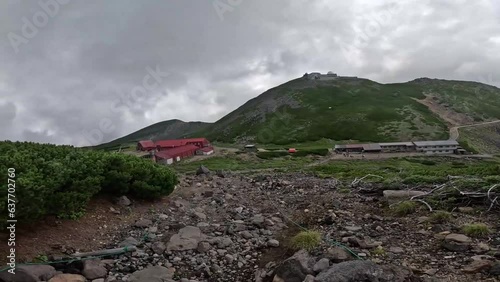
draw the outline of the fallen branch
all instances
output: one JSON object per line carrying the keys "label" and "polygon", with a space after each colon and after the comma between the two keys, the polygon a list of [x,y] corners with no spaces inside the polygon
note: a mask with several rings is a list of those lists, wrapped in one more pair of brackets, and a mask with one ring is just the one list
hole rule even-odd
{"label": "fallen branch", "polygon": [[420,202],[426,205],[431,213],[432,211],[433,213],[433,210],[431,206],[426,202],[420,199],[414,199],[416,200],[412,200],[410,201],[415,201]]}
{"label": "fallen branch", "polygon": [[383,179],[383,177],[378,175],[370,174],[368,174],[363,177],[359,179],[357,177],[352,181],[351,186],[351,187],[355,187],[364,179],[368,177],[377,177]]}

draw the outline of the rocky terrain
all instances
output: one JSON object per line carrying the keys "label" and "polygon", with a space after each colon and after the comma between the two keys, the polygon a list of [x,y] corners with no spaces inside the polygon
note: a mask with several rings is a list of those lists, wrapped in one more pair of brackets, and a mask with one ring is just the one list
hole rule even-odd
{"label": "rocky terrain", "polygon": [[[48,281],[52,282],[75,281],[109,282],[114,281],[159,281],[277,281],[340,281],[500,281],[500,223],[498,211],[484,212],[484,207],[458,207],[451,214],[451,218],[437,222],[431,221],[432,215],[424,205],[406,216],[395,216],[380,193],[364,193],[358,189],[347,188],[335,179],[322,179],[308,175],[261,175],[247,176],[219,173],[184,177],[162,209],[151,210],[121,234],[109,248],[122,248],[123,254],[54,265],[19,266],[15,277],[3,272],[0,277],[4,281]],[[311,251],[292,249],[289,239],[303,229],[319,230],[324,240]],[[491,232],[487,235],[470,237],[464,234],[461,227],[470,222],[482,222],[487,224]],[[122,197],[122,204],[125,210],[131,203]],[[111,209],[109,213],[119,213],[121,210]]]}

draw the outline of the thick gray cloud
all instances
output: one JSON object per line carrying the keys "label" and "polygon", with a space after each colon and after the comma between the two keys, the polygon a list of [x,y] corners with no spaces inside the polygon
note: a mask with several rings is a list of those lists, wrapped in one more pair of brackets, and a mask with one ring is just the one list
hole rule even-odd
{"label": "thick gray cloud", "polygon": [[0,3],[0,139],[6,139],[86,145],[107,141],[156,122],[175,118],[185,120],[214,121],[267,89],[311,71],[334,71],[340,74],[365,77],[382,82],[399,82],[421,77],[473,80],[500,86],[500,74],[497,67],[500,62],[500,4],[493,0],[412,0],[406,1],[384,0],[329,1],[243,0],[125,1],[121,0],[99,1],[54,0],[22,1],[9,0]]}

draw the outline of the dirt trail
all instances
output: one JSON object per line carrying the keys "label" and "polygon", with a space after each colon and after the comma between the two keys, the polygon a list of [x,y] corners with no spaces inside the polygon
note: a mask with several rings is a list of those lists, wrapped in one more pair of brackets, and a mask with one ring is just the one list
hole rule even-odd
{"label": "dirt trail", "polygon": [[472,127],[491,124],[498,123],[500,123],[500,120],[496,120],[496,121],[483,122],[481,123],[465,125],[451,127],[449,133],[450,131],[450,140],[457,140],[459,137],[459,133],[458,129],[461,128]]}

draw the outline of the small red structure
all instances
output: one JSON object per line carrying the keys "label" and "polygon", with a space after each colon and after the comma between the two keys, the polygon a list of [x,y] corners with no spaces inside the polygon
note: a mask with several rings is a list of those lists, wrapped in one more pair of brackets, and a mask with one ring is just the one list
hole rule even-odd
{"label": "small red structure", "polygon": [[149,140],[142,140],[144,141],[139,141],[137,145],[137,150],[142,151],[150,151],[155,149],[156,147],[153,141]]}
{"label": "small red structure", "polygon": [[296,149],[294,148],[289,148],[288,152],[291,153],[296,153]]}

